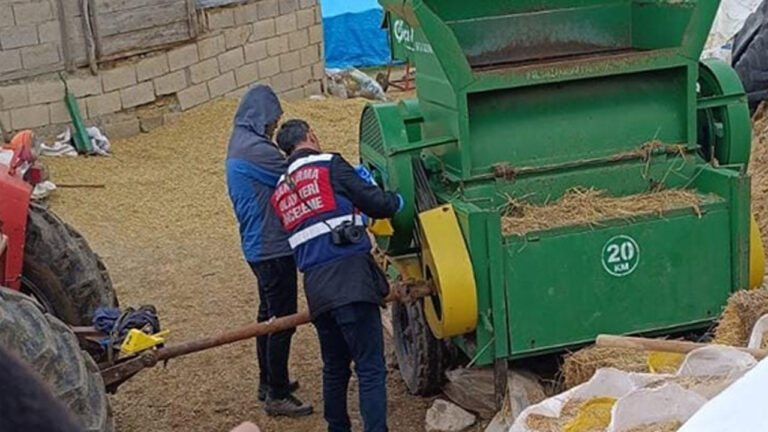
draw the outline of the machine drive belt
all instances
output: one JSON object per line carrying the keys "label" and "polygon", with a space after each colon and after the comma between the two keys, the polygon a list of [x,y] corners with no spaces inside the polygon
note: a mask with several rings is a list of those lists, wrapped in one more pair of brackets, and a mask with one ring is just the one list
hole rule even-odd
{"label": "machine drive belt", "polygon": [[[439,204],[435,195],[430,186],[426,171],[422,162],[419,157],[413,157],[412,163],[414,179],[415,199],[415,206],[418,213],[438,207]],[[414,240],[416,249],[421,252],[421,229],[419,219],[416,217],[414,228]]]}
{"label": "machine drive belt", "polygon": [[426,171],[421,160],[418,158],[412,158],[415,188],[415,198],[417,211],[421,212],[438,207],[439,204],[435,195],[430,186]]}

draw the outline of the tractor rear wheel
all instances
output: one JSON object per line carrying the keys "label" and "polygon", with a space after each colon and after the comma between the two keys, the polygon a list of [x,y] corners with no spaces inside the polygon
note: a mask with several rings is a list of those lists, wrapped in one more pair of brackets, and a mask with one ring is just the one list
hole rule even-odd
{"label": "tractor rear wheel", "polygon": [[48,385],[49,389],[80,421],[85,431],[92,432],[108,432],[113,430],[113,420],[110,405],[98,367],[91,357],[80,349],[77,338],[68,326],[52,315],[44,312],[41,306],[26,295],[0,287],[0,345],[18,357],[40,375],[42,381]]}
{"label": "tractor rear wheel", "polygon": [[392,307],[392,319],[395,344],[395,351],[401,376],[411,394],[422,396],[432,396],[441,390],[445,375],[445,370],[450,356],[444,343],[434,337],[426,321],[423,308],[423,300],[409,304],[394,303]]}
{"label": "tractor rear wheel", "polygon": [[100,306],[116,307],[118,303],[110,278],[102,261],[90,248],[83,236],[63,221],[50,210],[35,204],[31,204],[29,211],[22,277],[22,292],[30,295],[40,302],[46,310],[71,325],[90,325],[93,313]]}

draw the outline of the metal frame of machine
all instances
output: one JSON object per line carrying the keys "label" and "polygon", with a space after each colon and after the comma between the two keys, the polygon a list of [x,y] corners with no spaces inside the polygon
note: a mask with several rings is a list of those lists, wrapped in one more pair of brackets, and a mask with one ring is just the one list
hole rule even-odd
{"label": "metal frame of machine", "polygon": [[[360,125],[360,156],[384,187],[402,193],[408,205],[393,221],[395,235],[377,239],[400,278],[432,278],[439,293],[424,301],[424,311],[434,336],[450,340],[478,364],[505,367],[507,360],[537,355],[589,343],[599,334],[659,334],[709,326],[730,294],[762,280],[761,241],[750,215],[750,179],[747,172],[750,150],[750,121],[744,91],[734,71],[723,62],[698,60],[720,2],[708,0],[498,0],[468,3],[458,0],[380,0],[386,11],[404,19],[412,29],[405,47],[417,68],[417,99],[367,106]],[[500,209],[511,195],[541,204],[555,199],[574,187],[597,188],[615,196],[629,196],[669,187],[695,190],[703,201],[697,212],[685,209],[627,219],[602,221],[600,226],[572,226],[522,235],[502,235]],[[641,255],[628,274],[612,274],[600,261],[606,249],[616,239],[626,239],[629,248]],[[436,222],[417,202],[424,192],[435,195],[439,208],[456,216]],[[430,248],[430,231],[443,233],[443,249]],[[468,257],[463,268],[455,257],[463,254]],[[427,179],[419,181],[418,166],[423,167]],[[471,283],[454,275],[469,272]],[[458,324],[453,317],[474,316]]]}

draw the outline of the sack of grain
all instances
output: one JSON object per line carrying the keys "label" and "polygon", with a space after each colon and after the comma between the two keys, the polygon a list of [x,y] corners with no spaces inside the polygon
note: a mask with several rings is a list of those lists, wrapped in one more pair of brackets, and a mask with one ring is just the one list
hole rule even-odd
{"label": "sack of grain", "polygon": [[676,374],[655,374],[626,372],[611,368],[599,369],[589,381],[524,410],[512,426],[510,432],[557,432],[561,431],[578,432],[589,431],[612,432],[675,431],[702,406],[755,366],[756,362],[752,356],[731,347],[713,345],[694,350],[686,356]]}

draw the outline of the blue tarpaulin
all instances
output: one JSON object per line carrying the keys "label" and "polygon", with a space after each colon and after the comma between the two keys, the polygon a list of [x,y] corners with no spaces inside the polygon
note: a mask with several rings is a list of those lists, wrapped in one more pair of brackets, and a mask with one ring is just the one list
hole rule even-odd
{"label": "blue tarpaulin", "polygon": [[390,53],[386,31],[381,28],[383,17],[383,11],[376,0],[320,0],[323,16],[325,55],[326,67],[331,68],[361,67],[382,65],[388,63],[390,59]]}

